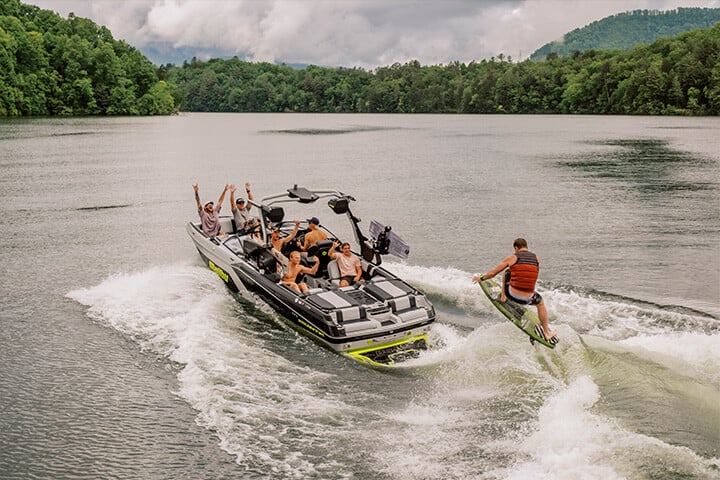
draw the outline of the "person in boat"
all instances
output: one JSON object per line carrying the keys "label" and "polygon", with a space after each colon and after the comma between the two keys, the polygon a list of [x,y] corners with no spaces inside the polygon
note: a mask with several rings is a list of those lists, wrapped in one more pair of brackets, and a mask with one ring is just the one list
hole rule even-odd
{"label": "person in boat", "polygon": [[318,242],[327,239],[327,234],[323,231],[318,228],[320,223],[319,219],[317,217],[313,217],[307,220],[308,224],[309,232],[305,234],[304,243],[296,242],[298,247],[302,252],[306,252],[309,248]]}
{"label": "person in boat", "polygon": [[290,255],[287,271],[281,280],[281,282],[300,293],[306,293],[308,289],[307,285],[303,282],[297,282],[297,278],[299,275],[306,274],[314,275],[317,271],[320,264],[319,260],[315,255],[315,264],[311,269],[300,264],[301,256],[300,252],[294,250]]}
{"label": "person in boat", "polygon": [[349,242],[343,242],[340,248],[340,254],[334,251],[340,243],[336,239],[328,252],[328,256],[337,262],[340,272],[340,281],[339,286],[342,287],[352,285],[362,280],[362,266],[359,258],[351,252],[351,248]]}
{"label": "person in boat", "polygon": [[[236,230],[240,231],[241,230],[248,226],[248,223],[250,219],[249,212],[252,206],[248,201],[247,205],[243,197],[235,198],[236,185],[230,185],[230,192],[231,209],[235,222]],[[255,200],[250,189],[250,184],[246,182],[245,187],[249,202]]]}
{"label": "person in boat", "polygon": [[526,240],[518,237],[513,244],[515,252],[504,259],[496,267],[485,274],[473,276],[472,281],[475,283],[492,278],[504,270],[500,302],[504,303],[509,298],[516,303],[536,306],[539,319],[542,325],[545,339],[549,340],[557,334],[549,329],[547,309],[541,295],[535,291],[535,287],[539,272],[540,259],[533,253],[529,251]]}
{"label": "person in boat", "polygon": [[272,231],[270,241],[273,248],[280,252],[285,244],[293,240],[299,229],[300,220],[294,220],[295,226],[292,232],[287,236],[283,238],[280,237],[280,227],[274,227]]}
{"label": "person in boat", "polygon": [[281,238],[280,233],[280,228],[276,226],[272,230],[270,238],[270,243],[272,247],[271,254],[275,257],[283,271],[287,271],[288,263],[288,259],[282,252],[283,246],[294,239],[299,229],[300,220],[294,220],[295,226],[292,232],[288,236]]}
{"label": "person in boat", "polygon": [[250,217],[246,224],[242,233],[246,235],[250,235],[251,237],[259,242],[263,241],[261,230],[261,225],[260,220],[256,217]]}
{"label": "person in boat", "polygon": [[209,236],[215,236],[219,234],[221,226],[220,224],[219,215],[224,198],[225,195],[230,186],[226,184],[217,202],[216,208],[213,201],[208,201],[203,205],[200,200],[198,184],[196,182],[193,186],[199,215],[201,222],[201,228],[204,233]]}

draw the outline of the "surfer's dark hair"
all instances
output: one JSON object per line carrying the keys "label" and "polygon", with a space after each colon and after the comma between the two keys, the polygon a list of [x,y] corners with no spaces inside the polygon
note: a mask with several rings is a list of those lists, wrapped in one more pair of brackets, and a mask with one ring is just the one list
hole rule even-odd
{"label": "surfer's dark hair", "polygon": [[518,238],[514,240],[513,245],[514,248],[527,248],[527,241],[523,238]]}

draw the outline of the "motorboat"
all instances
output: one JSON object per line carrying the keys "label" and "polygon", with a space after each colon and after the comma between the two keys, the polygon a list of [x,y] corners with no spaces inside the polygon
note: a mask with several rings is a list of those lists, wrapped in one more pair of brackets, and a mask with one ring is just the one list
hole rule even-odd
{"label": "motorboat", "polygon": [[[188,222],[186,229],[204,262],[235,292],[252,301],[259,299],[271,306],[290,325],[327,348],[345,356],[377,366],[388,366],[417,356],[428,347],[428,331],[436,316],[434,308],[424,293],[396,276],[382,265],[382,256],[389,254],[406,259],[410,248],[390,227],[376,221],[371,221],[367,234],[362,232],[360,219],[353,214],[350,207],[355,198],[336,190],[318,190],[295,186],[285,191],[251,203],[251,214],[258,213],[244,226],[235,225],[233,217],[221,216],[221,234],[209,237],[202,231],[200,222]],[[299,249],[310,229],[308,224],[313,217],[323,219],[317,227],[327,238],[309,247],[300,260],[304,265],[313,266],[316,259],[321,263],[313,275],[305,274],[303,280],[308,290],[302,293],[282,281],[287,259],[293,251]],[[339,266],[329,253],[335,240],[350,243],[352,255],[358,255],[362,268],[362,280],[352,285],[341,286]],[[274,249],[270,241],[272,229],[279,229],[281,237],[292,235],[297,223],[298,229],[294,239],[285,243],[280,250]]]}

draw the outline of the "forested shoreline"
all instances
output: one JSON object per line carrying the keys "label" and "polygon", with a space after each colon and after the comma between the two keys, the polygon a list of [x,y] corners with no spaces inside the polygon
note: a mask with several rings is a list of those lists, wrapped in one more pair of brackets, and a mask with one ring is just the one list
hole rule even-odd
{"label": "forested shoreline", "polygon": [[176,100],[183,111],[222,112],[269,112],[446,113],[579,114],[720,115],[720,24],[710,29],[693,31],[625,51],[588,51],[567,57],[551,56],[543,62],[526,61],[515,63],[503,56],[469,64],[454,62],[447,65],[423,66],[416,61],[366,71],[362,69],[327,68],[312,66],[297,70],[283,65],[244,62],[236,58],[227,60],[193,61],[167,69],[167,80],[177,87]]}
{"label": "forested shoreline", "polygon": [[66,20],[54,12],[23,4],[16,0],[1,0],[0,5],[0,116],[134,115],[164,115],[177,111],[169,83],[158,78],[157,69],[141,52],[122,41],[115,40],[108,29],[97,25],[90,20],[71,15]]}
{"label": "forested shoreline", "polygon": [[12,0],[0,2],[0,116],[125,115],[165,115],[180,111],[209,112],[394,113],[457,113],[675,115],[720,115],[720,23],[709,29],[691,31],[626,50],[576,52],[567,58],[551,54],[546,60],[514,62],[503,55],[477,62],[424,66],[417,61],[372,69],[309,66],[299,69],[284,65],[246,62],[236,58],[186,62],[181,66],[155,66],[135,48],[113,38],[109,29],[71,14],[66,20],[53,12]]}

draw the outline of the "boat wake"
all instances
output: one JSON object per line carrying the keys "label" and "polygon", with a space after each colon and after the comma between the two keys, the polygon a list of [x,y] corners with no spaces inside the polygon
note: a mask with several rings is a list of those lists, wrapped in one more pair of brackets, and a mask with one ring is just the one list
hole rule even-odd
{"label": "boat wake", "polygon": [[240,302],[210,270],[198,265],[157,266],[141,272],[113,275],[97,286],[70,292],[67,296],[87,306],[87,316],[133,338],[142,350],[177,364],[178,394],[197,411],[197,423],[217,433],[222,448],[233,455],[243,470],[285,478],[385,478],[406,479],[439,478],[522,479],[532,477],[575,479],[659,478],[676,471],[691,478],[714,478],[720,465],[717,452],[720,406],[720,330],[714,318],[560,288],[545,289],[551,321],[562,339],[556,350],[533,346],[496,312],[476,285],[469,283],[471,274],[459,270],[386,263],[386,267],[428,293],[439,312],[429,336],[434,347],[400,366],[378,372],[325,350],[288,328],[265,307]]}

